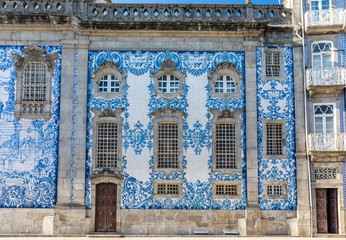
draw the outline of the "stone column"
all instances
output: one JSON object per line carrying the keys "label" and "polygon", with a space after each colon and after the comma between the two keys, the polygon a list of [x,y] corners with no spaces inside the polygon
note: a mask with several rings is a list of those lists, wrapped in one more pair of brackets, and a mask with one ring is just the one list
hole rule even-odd
{"label": "stone column", "polygon": [[75,151],[74,174],[74,182],[73,193],[74,197],[73,202],[73,207],[84,207],[85,191],[85,177],[86,155],[86,137],[87,115],[87,96],[88,74],[88,54],[89,40],[78,41],[77,70],[76,102],[76,106],[75,133]]}
{"label": "stone column", "polygon": [[72,134],[73,126],[72,122],[73,108],[73,88],[74,66],[74,43],[71,41],[61,41],[62,51],[61,74],[61,85],[60,108],[59,144],[58,171],[57,200],[56,207],[70,206],[71,188],[71,180],[72,144]]}
{"label": "stone column", "polygon": [[246,235],[248,236],[261,234],[261,212],[258,203],[258,153],[257,130],[257,96],[256,73],[256,48],[259,42],[254,42],[244,41],[245,55],[245,61],[246,105],[246,149],[247,155],[246,159],[247,163],[247,201],[248,201],[245,213],[246,220]]}

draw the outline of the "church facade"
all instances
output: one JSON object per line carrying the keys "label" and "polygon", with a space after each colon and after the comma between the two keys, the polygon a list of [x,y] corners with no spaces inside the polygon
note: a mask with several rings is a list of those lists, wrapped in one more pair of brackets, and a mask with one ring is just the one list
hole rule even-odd
{"label": "church facade", "polygon": [[[344,110],[343,83],[330,88],[306,85],[305,68],[309,61],[317,64],[319,55],[328,60],[328,53],[313,54],[313,60],[307,60],[306,41],[322,46],[312,29],[299,27],[301,15],[308,11],[300,0],[287,3],[287,8],[282,5],[253,5],[250,0],[244,5],[210,5],[112,4],[107,2],[46,0],[42,1],[24,1],[2,0],[0,4],[0,132],[0,234],[84,235],[101,233],[154,235],[237,234],[244,236],[261,235],[275,235],[307,236],[323,233],[345,235],[344,192],[345,176],[344,151],[345,143],[342,137]],[[335,149],[318,149],[327,143],[339,147]],[[330,140],[330,128],[340,139]],[[344,75],[344,65],[340,65],[339,69]],[[327,213],[322,223],[320,214]],[[321,198],[325,205],[318,205]]]}

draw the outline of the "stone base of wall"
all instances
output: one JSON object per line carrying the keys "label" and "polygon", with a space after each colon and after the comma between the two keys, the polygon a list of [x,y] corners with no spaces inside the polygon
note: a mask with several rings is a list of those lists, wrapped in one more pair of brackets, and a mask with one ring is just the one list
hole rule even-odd
{"label": "stone base of wall", "polygon": [[[196,229],[208,230],[210,235],[219,235],[223,234],[223,229],[238,230],[240,235],[244,236],[247,234],[246,227],[245,210],[129,210],[121,209],[121,229],[120,233],[124,235],[193,235]],[[9,234],[69,235],[85,235],[90,233],[89,229],[94,229],[91,220],[92,216],[88,216],[86,208],[65,208],[57,207],[54,209],[0,209],[0,235]],[[289,235],[297,230],[292,228],[298,228],[297,224],[291,224],[290,221],[294,220],[296,216],[296,211],[260,211],[260,226],[262,235]]]}

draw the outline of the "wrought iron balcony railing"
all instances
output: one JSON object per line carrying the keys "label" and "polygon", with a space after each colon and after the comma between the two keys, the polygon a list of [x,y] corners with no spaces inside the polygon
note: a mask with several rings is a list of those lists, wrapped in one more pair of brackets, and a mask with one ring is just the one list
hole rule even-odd
{"label": "wrought iron balcony railing", "polygon": [[345,24],[345,11],[342,9],[327,9],[323,10],[315,10],[307,11],[305,14],[305,24],[308,29],[308,27],[329,26],[336,26],[340,25],[344,26]]}
{"label": "wrought iron balcony railing", "polygon": [[313,133],[309,134],[309,148],[310,152],[335,152],[346,151],[346,134],[344,133]]}
{"label": "wrought iron balcony railing", "polygon": [[307,70],[307,87],[331,86],[346,86],[346,68],[341,67],[338,67],[334,68],[312,68]]}

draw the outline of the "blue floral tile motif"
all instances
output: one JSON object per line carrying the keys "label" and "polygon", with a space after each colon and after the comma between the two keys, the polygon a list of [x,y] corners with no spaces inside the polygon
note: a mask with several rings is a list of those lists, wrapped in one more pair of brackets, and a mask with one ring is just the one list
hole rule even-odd
{"label": "blue floral tile motif", "polygon": [[[190,126],[186,121],[189,117],[187,97],[189,93],[189,86],[184,81],[182,95],[170,100],[156,96],[153,81],[151,78],[148,87],[150,96],[148,104],[149,111],[147,115],[148,121],[147,126],[139,119],[131,120],[136,123],[130,126],[129,119],[129,103],[127,98],[128,90],[132,82],[127,82],[124,91],[124,97],[108,100],[93,97],[93,86],[91,82],[91,73],[105,61],[112,61],[125,72],[125,75],[131,74],[139,77],[149,73],[156,72],[167,59],[174,62],[178,70],[191,75],[197,77],[209,72],[222,62],[231,62],[242,72],[245,81],[245,52],[198,52],[144,51],[115,51],[109,50],[103,51],[89,51],[88,115],[87,136],[86,196],[85,205],[90,208],[90,185],[89,178],[91,163],[92,129],[91,120],[92,115],[91,108],[102,110],[108,108],[113,109],[124,108],[123,145],[125,152],[122,159],[123,167],[123,173],[125,177],[122,190],[122,209],[244,209],[246,205],[245,123],[245,84],[241,85],[242,98],[224,101],[220,99],[212,99],[209,91],[206,105],[207,123],[202,125],[198,120]],[[242,161],[243,173],[230,176],[210,175],[209,180],[205,182],[188,182],[184,173],[175,172],[168,176],[160,172],[152,174],[153,162],[153,155],[143,156],[143,148],[153,149],[153,133],[152,112],[166,108],[171,108],[179,110],[185,113],[183,131],[184,149],[192,148],[196,155],[200,154],[203,148],[211,149],[211,140],[210,109],[217,109],[221,110],[228,109],[232,110],[243,109],[242,142],[243,153],[244,157]],[[221,200],[211,199],[211,181],[218,178],[231,179],[243,179],[242,190],[243,200]],[[182,179],[184,199],[153,199],[153,183],[154,179],[169,180]],[[127,168],[127,161],[131,160],[126,155],[126,150],[131,147],[139,158],[146,157],[149,164],[150,177],[145,181],[141,181],[130,175]],[[183,155],[183,166],[185,170],[189,162],[187,157]]]}
{"label": "blue floral tile motif", "polygon": [[[295,142],[295,123],[294,100],[294,88],[293,65],[293,51],[291,47],[284,47],[284,67],[285,77],[284,81],[276,80],[261,81],[262,66],[261,57],[261,48],[259,46],[256,53],[257,71],[257,109],[258,145],[258,162],[259,184],[259,205],[262,210],[295,210],[297,207],[297,194],[296,171],[296,164],[295,153],[296,149]],[[264,119],[276,120],[281,119],[286,119],[286,143],[287,159],[263,159],[263,129],[262,120]],[[287,181],[287,186],[288,200],[277,200],[271,199],[267,200],[263,199],[263,180],[274,181]],[[265,50],[270,47],[264,47]]]}
{"label": "blue floral tile motif", "polygon": [[16,121],[13,116],[14,112],[15,86],[16,80],[14,64],[14,60],[11,55],[11,52],[24,56],[22,49],[27,46],[0,46],[0,130],[1,134],[0,139],[0,207],[5,208],[53,208],[56,203],[58,155],[59,131],[60,84],[61,66],[61,48],[56,46],[39,46],[47,51],[47,54],[59,53],[56,63],[56,67],[53,73],[52,86],[52,118],[48,121],[39,119],[35,120],[23,119]]}

